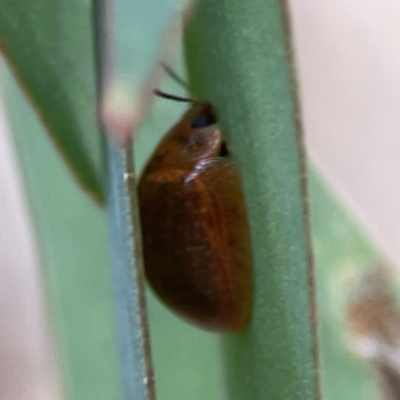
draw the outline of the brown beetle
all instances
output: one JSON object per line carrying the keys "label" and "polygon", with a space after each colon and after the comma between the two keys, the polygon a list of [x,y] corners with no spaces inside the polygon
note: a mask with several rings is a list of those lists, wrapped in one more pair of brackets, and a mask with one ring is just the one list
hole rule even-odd
{"label": "brown beetle", "polygon": [[189,321],[206,329],[216,331],[242,331],[249,320],[252,304],[253,278],[251,244],[248,223],[239,173],[234,163],[229,159],[227,149],[216,121],[215,110],[209,102],[198,102],[156,91],[159,96],[180,101],[191,101],[193,105],[160,143],[143,172],[139,185],[139,195],[143,240],[145,270],[148,281],[158,296],[174,311]]}

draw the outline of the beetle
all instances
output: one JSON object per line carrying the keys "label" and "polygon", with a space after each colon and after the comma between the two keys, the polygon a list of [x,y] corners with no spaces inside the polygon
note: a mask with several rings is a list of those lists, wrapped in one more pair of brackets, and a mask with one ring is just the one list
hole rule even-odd
{"label": "beetle", "polygon": [[161,300],[173,311],[194,324],[211,331],[239,332],[245,328],[249,320],[252,306],[253,280],[252,254],[249,227],[239,171],[231,158],[217,121],[216,111],[210,103],[183,98],[155,90],[156,95],[167,99],[192,102],[191,106],[181,119],[166,135],[155,150],[140,179],[138,189],[141,222],[143,238],[143,251],[146,277],[150,285]]}

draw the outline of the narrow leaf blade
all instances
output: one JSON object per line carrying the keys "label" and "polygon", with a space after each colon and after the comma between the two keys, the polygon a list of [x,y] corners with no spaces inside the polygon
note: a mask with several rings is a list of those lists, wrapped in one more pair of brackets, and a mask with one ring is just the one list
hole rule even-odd
{"label": "narrow leaf blade", "polygon": [[53,141],[79,182],[99,203],[103,202],[103,187],[102,182],[100,140],[95,119],[95,103],[93,59],[93,49],[91,37],[90,12],[90,3],[74,0],[67,2],[56,2],[49,0],[32,0],[28,4],[22,0],[5,0],[2,4],[2,12],[0,16],[0,38],[1,48],[10,66],[45,126]]}
{"label": "narrow leaf blade", "polygon": [[289,62],[286,53],[286,45],[280,1],[271,0],[230,0],[211,1],[205,0],[200,3],[198,12],[188,32],[186,47],[192,86],[197,97],[206,98],[216,106],[233,155],[241,169],[252,231],[255,271],[255,299],[252,323],[243,335],[227,335],[223,339],[230,399],[311,399],[319,395],[316,375],[315,338],[311,324],[313,301],[310,279],[312,275],[307,222],[304,213],[304,201],[305,183],[299,143],[299,136],[293,103]]}

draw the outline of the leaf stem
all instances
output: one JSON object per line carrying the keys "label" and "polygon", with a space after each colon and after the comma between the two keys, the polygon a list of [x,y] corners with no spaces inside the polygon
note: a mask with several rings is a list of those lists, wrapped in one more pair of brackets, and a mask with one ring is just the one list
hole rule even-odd
{"label": "leaf stem", "polygon": [[98,101],[97,105],[99,126],[104,135],[105,155],[107,166],[107,206],[109,223],[112,269],[115,305],[117,317],[117,332],[120,355],[120,365],[124,400],[155,400],[155,393],[146,310],[142,251],[141,246],[141,238],[136,191],[136,181],[133,160],[133,151],[131,139],[127,141],[124,146],[120,146],[111,139],[110,132],[106,132],[106,127],[102,124],[103,100],[113,74],[112,65],[113,58],[111,48],[111,2],[104,0],[94,1],[93,17],[96,54]]}

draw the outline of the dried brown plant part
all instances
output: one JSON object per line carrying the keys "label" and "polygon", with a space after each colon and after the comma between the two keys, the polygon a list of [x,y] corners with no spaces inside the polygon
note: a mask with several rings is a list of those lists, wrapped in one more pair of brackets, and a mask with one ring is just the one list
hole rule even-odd
{"label": "dried brown plant part", "polygon": [[396,400],[400,399],[400,377],[398,372],[384,363],[376,362],[371,363],[371,368],[378,385],[380,394],[379,396],[379,400]]}
{"label": "dried brown plant part", "polygon": [[345,321],[350,340],[351,349],[369,362],[379,387],[381,400],[389,400],[400,399],[400,312],[394,296],[391,285],[394,278],[389,270],[382,266],[377,266],[361,274],[352,282],[351,291],[346,309]]}

